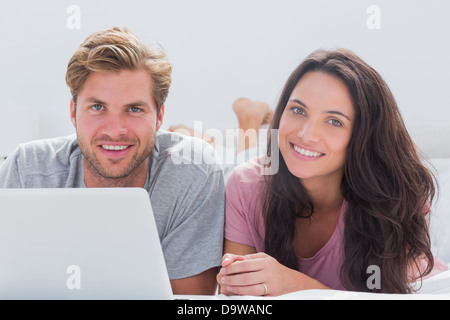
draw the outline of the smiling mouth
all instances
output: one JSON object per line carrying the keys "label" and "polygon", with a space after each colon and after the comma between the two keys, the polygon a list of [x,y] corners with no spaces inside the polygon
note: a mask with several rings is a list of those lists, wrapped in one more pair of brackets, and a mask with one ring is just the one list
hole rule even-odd
{"label": "smiling mouth", "polygon": [[299,147],[294,144],[291,143],[291,145],[295,151],[296,152],[304,156],[310,157],[313,158],[318,158],[326,154],[315,151],[306,149]]}
{"label": "smiling mouth", "polygon": [[122,151],[130,147],[129,145],[118,146],[116,145],[117,146],[111,145],[101,145],[102,148],[106,150],[113,151]]}

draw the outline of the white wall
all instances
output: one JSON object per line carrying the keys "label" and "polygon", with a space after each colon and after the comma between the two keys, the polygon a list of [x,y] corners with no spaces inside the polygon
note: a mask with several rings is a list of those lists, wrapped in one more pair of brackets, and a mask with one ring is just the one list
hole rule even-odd
{"label": "white wall", "polygon": [[[343,46],[354,51],[380,72],[392,89],[407,123],[446,123],[450,115],[450,57],[449,24],[450,0],[308,0],[129,0],[125,1],[99,0],[44,0],[40,1],[0,0],[0,154],[9,152],[13,145],[34,138],[44,138],[74,133],[69,117],[69,104],[70,94],[64,80],[66,65],[75,48],[93,31],[118,26],[127,26],[146,43],[158,42],[165,48],[174,67],[173,82],[167,103],[163,129],[172,124],[183,123],[192,126],[194,121],[202,119],[204,129],[214,127],[233,127],[237,124],[231,110],[231,101],[240,96],[266,101],[274,106],[287,76],[304,57],[315,49]],[[380,29],[369,29],[366,21],[373,22],[373,13],[366,10],[372,5],[379,7]],[[73,4],[80,9],[78,17],[66,10]]]}

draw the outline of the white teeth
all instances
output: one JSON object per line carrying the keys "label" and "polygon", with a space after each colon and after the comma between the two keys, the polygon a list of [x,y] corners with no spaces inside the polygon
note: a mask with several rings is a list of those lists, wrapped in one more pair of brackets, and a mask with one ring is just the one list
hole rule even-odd
{"label": "white teeth", "polygon": [[316,152],[310,150],[306,150],[302,148],[300,148],[295,145],[292,146],[294,146],[294,150],[299,153],[305,156],[314,157],[318,157],[323,155],[322,153]]}
{"label": "white teeth", "polygon": [[103,148],[107,150],[111,150],[118,151],[124,150],[129,147],[127,146],[118,146],[106,145],[102,145]]}

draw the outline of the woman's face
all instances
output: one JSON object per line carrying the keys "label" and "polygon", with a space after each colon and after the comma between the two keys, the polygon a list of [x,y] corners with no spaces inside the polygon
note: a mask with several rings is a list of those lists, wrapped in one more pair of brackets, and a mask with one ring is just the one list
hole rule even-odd
{"label": "woman's face", "polygon": [[335,179],[342,180],[344,165],[346,158],[346,152],[350,141],[355,114],[353,104],[347,87],[341,79],[319,71],[309,71],[298,82],[293,91],[285,108],[280,120],[278,140],[280,151],[290,172],[304,182],[321,179],[322,183]]}

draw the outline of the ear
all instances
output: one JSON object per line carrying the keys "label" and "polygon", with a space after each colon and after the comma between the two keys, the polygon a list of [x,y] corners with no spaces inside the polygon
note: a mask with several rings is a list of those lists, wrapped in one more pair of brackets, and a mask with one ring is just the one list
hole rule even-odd
{"label": "ear", "polygon": [[72,98],[70,101],[70,115],[71,121],[74,127],[76,128],[76,111],[75,109],[76,107],[74,102]]}
{"label": "ear", "polygon": [[157,132],[160,128],[163,122],[163,119],[165,110],[165,106],[164,103],[161,107],[158,117],[156,125],[156,130]]}

